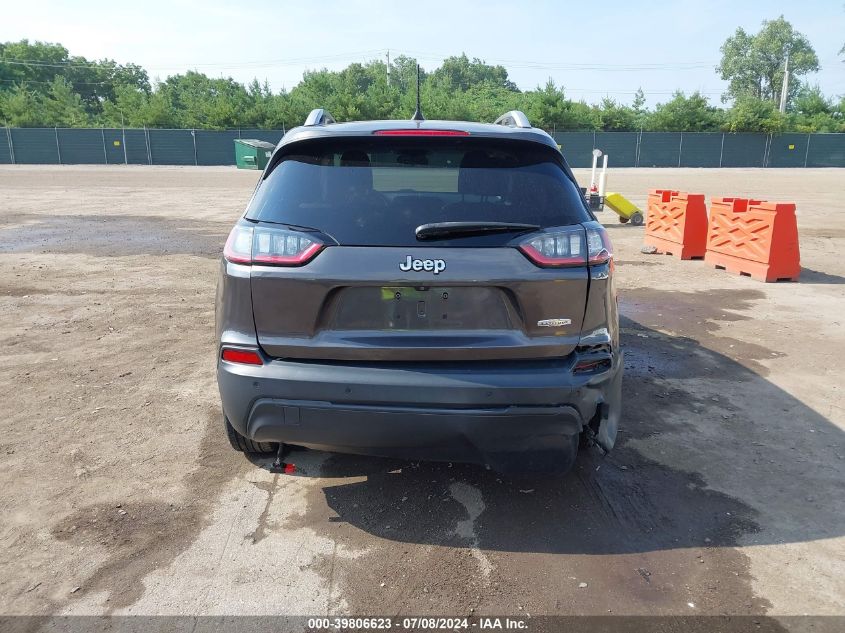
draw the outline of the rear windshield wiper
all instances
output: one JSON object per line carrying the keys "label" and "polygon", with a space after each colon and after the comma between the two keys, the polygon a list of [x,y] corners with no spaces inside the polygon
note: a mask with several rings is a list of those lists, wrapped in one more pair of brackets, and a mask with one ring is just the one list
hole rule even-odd
{"label": "rear windshield wiper", "polygon": [[416,238],[421,241],[456,236],[468,236],[506,232],[523,232],[541,229],[540,225],[520,223],[454,221],[456,222],[443,222],[423,224],[417,227],[415,231]]}

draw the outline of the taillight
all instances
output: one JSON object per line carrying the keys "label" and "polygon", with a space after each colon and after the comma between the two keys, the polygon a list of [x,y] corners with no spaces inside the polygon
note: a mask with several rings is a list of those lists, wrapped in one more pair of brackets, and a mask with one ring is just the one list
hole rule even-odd
{"label": "taillight", "polygon": [[231,232],[224,248],[224,256],[229,262],[249,264],[251,263],[287,266],[300,266],[314,258],[326,246],[312,235],[280,228],[258,227],[239,225],[235,226]]}
{"label": "taillight", "polygon": [[610,240],[603,228],[586,228],[577,224],[576,226],[550,230],[541,234],[532,236],[519,244],[519,248],[532,262],[543,267],[563,267],[605,263],[612,257]]}
{"label": "taillight", "polygon": [[307,237],[300,232],[259,227],[253,229],[252,263],[260,263],[295,266],[303,264],[310,260],[322,249],[324,245],[311,236]]}
{"label": "taillight", "polygon": [[566,229],[555,230],[531,237],[519,245],[520,250],[525,254],[537,265],[547,267],[582,266],[586,264],[586,253],[584,231],[583,226],[574,226]]}
{"label": "taillight", "polygon": [[600,264],[605,263],[612,258],[612,245],[609,236],[604,228],[587,228],[586,233],[587,237],[588,255],[588,260],[590,264]]}
{"label": "taillight", "polygon": [[251,263],[251,259],[253,232],[253,227],[249,226],[236,225],[230,233],[224,247],[224,257],[229,261],[235,263]]}
{"label": "taillight", "polygon": [[263,365],[263,360],[257,351],[253,350],[234,348],[223,348],[221,355],[222,360],[229,362],[240,364],[257,365]]}

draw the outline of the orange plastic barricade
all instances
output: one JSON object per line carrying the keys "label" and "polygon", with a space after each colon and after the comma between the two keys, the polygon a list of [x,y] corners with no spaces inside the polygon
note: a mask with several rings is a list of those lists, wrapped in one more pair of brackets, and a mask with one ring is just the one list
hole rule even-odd
{"label": "orange plastic barricade", "polygon": [[667,190],[651,190],[648,195],[647,200],[647,206],[646,208],[647,214],[651,214],[652,207],[661,202],[668,202],[673,197],[678,196],[679,191]]}
{"label": "orange plastic barricade", "polygon": [[797,281],[800,274],[800,257],[795,203],[776,203],[734,198],[714,198],[711,205],[705,261],[718,268],[766,282],[790,280]]}
{"label": "orange plastic barricade", "polygon": [[706,249],[707,225],[707,213],[703,194],[669,191],[655,190],[649,193],[646,223],[645,244],[656,247],[658,252],[674,255],[682,259],[702,259]]}

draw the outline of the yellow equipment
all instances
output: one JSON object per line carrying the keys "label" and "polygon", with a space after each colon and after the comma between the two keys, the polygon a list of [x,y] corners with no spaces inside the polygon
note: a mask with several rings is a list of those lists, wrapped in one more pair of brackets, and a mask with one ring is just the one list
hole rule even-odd
{"label": "yellow equipment", "polygon": [[632,225],[639,226],[643,224],[644,218],[642,211],[620,193],[606,193],[604,200],[605,205],[611,208],[619,217],[621,223],[626,223],[630,221]]}

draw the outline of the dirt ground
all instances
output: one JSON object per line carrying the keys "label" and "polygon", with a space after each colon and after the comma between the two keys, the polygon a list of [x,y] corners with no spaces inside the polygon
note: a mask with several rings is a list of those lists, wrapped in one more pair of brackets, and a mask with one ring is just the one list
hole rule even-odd
{"label": "dirt ground", "polygon": [[0,614],[669,614],[845,614],[845,334],[845,186],[845,170],[616,169],[607,185],[643,205],[648,189],[663,188],[797,202],[803,270],[800,283],[764,284],[691,262],[641,253],[643,229],[618,224],[610,212],[601,213],[616,247],[626,361],[625,406],[619,444],[608,458],[582,453],[576,471],[565,478],[504,479],[477,467],[370,459],[295,452],[296,475],[272,474],[267,461],[252,462],[229,448],[223,435],[214,370],[213,300],[218,259],[226,234],[252,192],[257,173],[226,168],[2,166],[0,175],[0,410]]}

